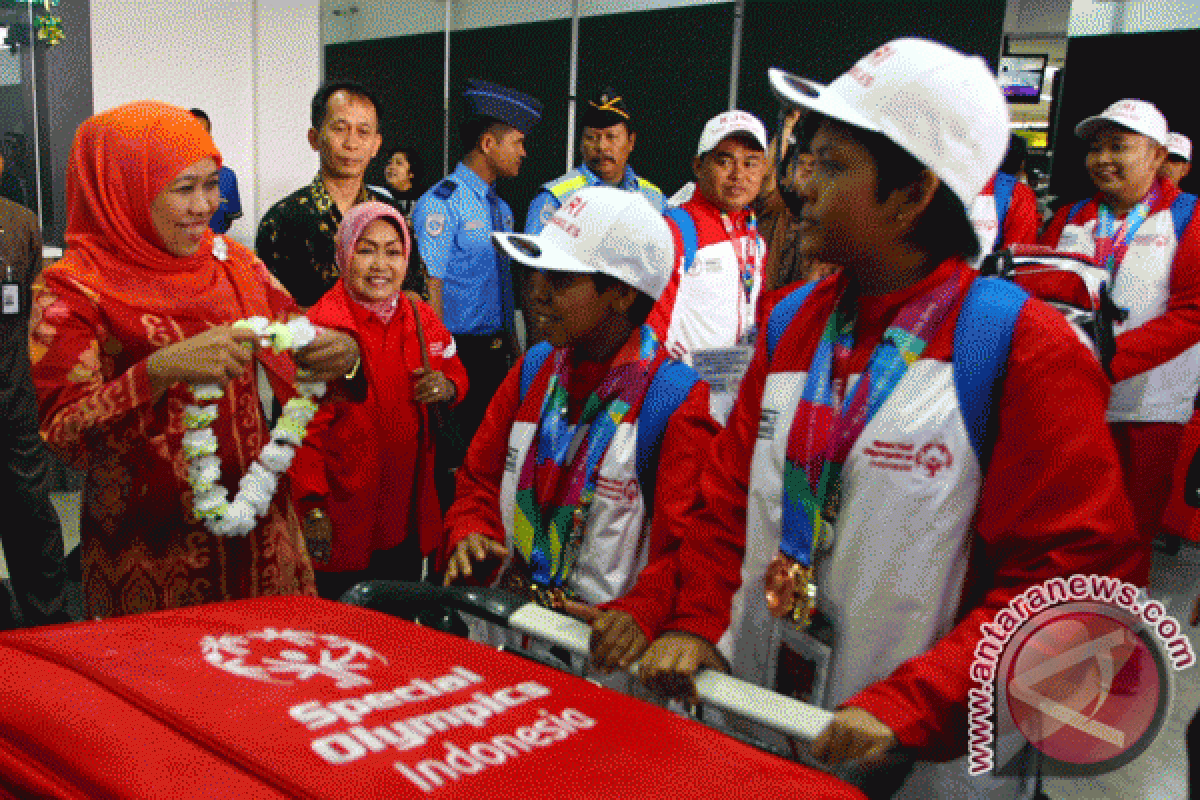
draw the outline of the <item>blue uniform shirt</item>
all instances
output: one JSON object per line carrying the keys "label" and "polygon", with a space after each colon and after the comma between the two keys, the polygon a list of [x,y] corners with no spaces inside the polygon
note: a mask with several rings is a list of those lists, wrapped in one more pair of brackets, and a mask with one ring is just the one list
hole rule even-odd
{"label": "blue uniform shirt", "polygon": [[220,204],[209,224],[210,229],[219,234],[223,234],[227,232],[234,221],[243,215],[243,211],[236,176],[232,169],[223,166],[219,168],[218,179]]}
{"label": "blue uniform shirt", "polygon": [[[588,186],[603,185],[602,180],[585,165],[581,165],[562,176],[543,185],[542,189],[536,196],[528,209],[524,232],[531,235],[539,234],[555,211],[575,192]],[[639,192],[657,209],[661,212],[668,210],[666,200],[660,189],[648,180],[638,177],[627,164],[621,183],[617,187],[625,190]]]}
{"label": "blue uniform shirt", "polygon": [[[488,198],[491,187],[475,172],[460,161],[450,176],[435,185],[418,200],[412,215],[418,249],[430,276],[443,282],[444,323],[449,331],[456,334],[491,334],[503,332],[507,328],[502,310],[504,281],[511,281],[507,261],[495,248],[490,237],[493,230],[492,213]],[[513,216],[509,205],[496,197],[503,232],[513,231]]]}

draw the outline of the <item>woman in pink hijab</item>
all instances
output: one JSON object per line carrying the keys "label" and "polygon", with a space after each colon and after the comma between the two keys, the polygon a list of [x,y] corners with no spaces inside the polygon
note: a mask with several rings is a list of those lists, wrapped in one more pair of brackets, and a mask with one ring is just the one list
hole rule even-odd
{"label": "woman in pink hijab", "polygon": [[429,404],[460,401],[467,389],[466,373],[455,353],[455,342],[430,306],[401,290],[412,245],[404,218],[388,204],[372,202],[356,205],[343,217],[336,239],[336,260],[342,278],[307,314],[315,324],[357,332],[368,388],[365,403],[327,403],[318,414],[292,469],[294,499],[304,520],[305,535],[317,574],[318,593],[333,600],[362,579],[420,580],[423,559],[441,544],[442,514],[434,484],[434,442],[430,426]]}

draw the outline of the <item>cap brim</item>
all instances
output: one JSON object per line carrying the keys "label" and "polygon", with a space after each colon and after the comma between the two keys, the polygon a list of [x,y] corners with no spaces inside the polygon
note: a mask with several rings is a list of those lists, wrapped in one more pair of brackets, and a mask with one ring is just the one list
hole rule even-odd
{"label": "cap brim", "polygon": [[520,233],[492,233],[492,240],[499,247],[511,258],[534,269],[589,274],[595,274],[601,272],[586,264],[560,248],[547,242],[543,238]]}
{"label": "cap brim", "polygon": [[865,117],[838,95],[830,91],[828,86],[800,77],[779,68],[769,68],[768,73],[769,83],[776,97],[783,103],[805,109],[868,131],[881,132],[879,127]]}
{"label": "cap brim", "polygon": [[1087,118],[1075,126],[1075,133],[1078,137],[1086,140],[1094,136],[1099,129],[1105,126],[1113,127],[1131,133],[1143,136],[1165,147],[1165,142],[1160,141],[1156,136],[1133,127],[1118,120],[1101,115]]}

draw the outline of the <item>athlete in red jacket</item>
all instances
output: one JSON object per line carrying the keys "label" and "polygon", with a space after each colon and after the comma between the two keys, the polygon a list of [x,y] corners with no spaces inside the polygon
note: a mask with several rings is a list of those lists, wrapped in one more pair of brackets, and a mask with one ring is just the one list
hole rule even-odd
{"label": "athlete in red jacket", "polygon": [[[643,650],[673,607],[678,541],[670,539],[661,520],[688,513],[695,500],[700,465],[718,425],[708,412],[708,388],[689,367],[671,359],[645,318],[671,274],[671,236],[661,215],[641,196],[609,187],[580,189],[548,222],[540,235],[494,234],[496,241],[511,256],[532,269],[531,311],[550,342],[530,351],[508,375],[491,402],[458,475],[456,499],[445,519],[449,558],[444,581],[491,580],[594,623],[596,661],[601,667],[627,665]],[[675,398],[658,445],[639,466],[652,404],[661,416],[668,396]],[[624,596],[637,585],[637,598],[601,614],[596,608]],[[522,392],[522,376],[530,359],[544,359]],[[678,394],[666,395],[667,378],[680,379]]]}
{"label": "athlete in red jacket", "polygon": [[[682,690],[699,667],[728,668],[746,680],[798,686],[806,680],[805,663],[828,677],[824,688],[792,689],[835,711],[832,723],[811,746],[814,756],[830,764],[880,759],[899,745],[920,757],[901,794],[922,797],[979,791],[989,777],[968,778],[964,764],[934,765],[965,752],[971,665],[981,626],[1019,592],[1041,581],[1078,572],[1125,575],[1134,541],[1112,441],[1102,419],[1109,389],[1101,369],[1056,311],[1024,298],[1014,325],[1005,375],[989,405],[995,428],[990,455],[973,446],[952,365],[957,315],[976,276],[967,263],[978,244],[964,209],[998,166],[1008,134],[1003,97],[986,65],[933,42],[903,38],[881,47],[828,87],[799,84],[800,79],[775,71],[771,82],[788,103],[814,111],[816,174],[806,187],[799,246],[808,255],[844,267],[812,288],[768,356],[768,339],[761,338],[727,428],[714,440],[695,512],[681,519],[680,584],[674,614],[640,663],[644,680],[661,689]],[[832,631],[831,650],[812,658],[785,643],[818,633],[779,616],[810,601]]]}

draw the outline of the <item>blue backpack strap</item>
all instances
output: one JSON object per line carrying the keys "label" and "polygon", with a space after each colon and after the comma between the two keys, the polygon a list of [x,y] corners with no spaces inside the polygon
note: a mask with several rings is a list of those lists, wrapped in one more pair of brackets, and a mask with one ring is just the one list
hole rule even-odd
{"label": "blue backpack strap", "polygon": [[681,362],[668,360],[659,367],[650,383],[637,421],[636,472],[649,512],[653,506],[654,486],[663,434],[671,416],[686,399],[700,378],[694,369]]}
{"label": "blue backpack strap", "polygon": [[962,304],[955,330],[952,365],[956,392],[971,443],[981,466],[985,472],[990,455],[993,430],[991,415],[997,396],[997,388],[1003,381],[1010,349],[1013,330],[1021,310],[1029,297],[1026,291],[1012,283],[996,277],[981,277],[973,281]]}
{"label": "blue backpack strap", "polygon": [[525,354],[521,368],[519,397],[522,403],[533,381],[547,358],[553,350],[553,346],[548,341],[543,341],[534,346]]}
{"label": "blue backpack strap", "polygon": [[767,328],[767,358],[768,364],[773,357],[776,345],[811,292],[817,281],[812,281],[801,286],[790,293],[775,306],[768,319]]}
{"label": "blue backpack strap", "polygon": [[1017,183],[1017,178],[1007,173],[999,172],[995,175],[994,188],[994,197],[998,223],[996,238],[992,249],[999,249],[1003,240],[1004,223],[1010,206],[1014,190]]}
{"label": "blue backpack strap", "polygon": [[683,269],[686,273],[692,265],[698,248],[698,237],[695,223],[689,214],[681,208],[670,208],[663,215],[674,222],[680,230],[684,251]]}
{"label": "blue backpack strap", "polygon": [[1171,214],[1174,227],[1175,236],[1177,243],[1182,237],[1184,232],[1189,225],[1197,204],[1197,195],[1181,192],[1171,204]]}
{"label": "blue backpack strap", "polygon": [[1072,206],[1067,216],[1066,221],[1069,224],[1079,213],[1088,201],[1087,199],[1079,201]]}

